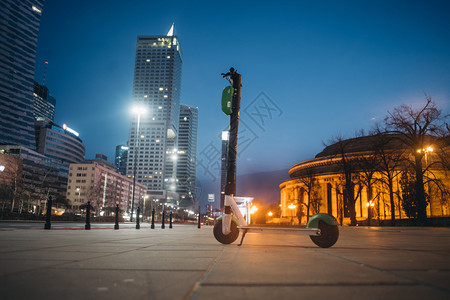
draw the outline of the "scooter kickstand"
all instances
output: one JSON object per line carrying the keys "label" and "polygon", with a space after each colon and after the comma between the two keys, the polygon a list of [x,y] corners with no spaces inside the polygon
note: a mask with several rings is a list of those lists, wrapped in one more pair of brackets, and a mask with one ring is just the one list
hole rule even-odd
{"label": "scooter kickstand", "polygon": [[240,243],[239,242],[238,246],[241,246],[243,242],[245,236],[247,232],[247,229],[244,229],[243,232]]}

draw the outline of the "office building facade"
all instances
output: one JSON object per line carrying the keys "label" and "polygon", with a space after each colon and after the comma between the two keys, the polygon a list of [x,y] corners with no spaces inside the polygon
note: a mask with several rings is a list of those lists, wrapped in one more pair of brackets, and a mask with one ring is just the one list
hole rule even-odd
{"label": "office building facade", "polygon": [[115,161],[116,171],[122,175],[126,175],[126,171],[128,155],[128,151],[129,147],[125,145],[118,145],[116,146],[115,155]]}
{"label": "office building facade", "polygon": [[177,192],[179,195],[181,206],[191,206],[194,202],[195,194],[196,172],[197,137],[198,123],[198,108],[182,104],[180,106],[179,130],[177,158],[177,174],[176,178],[177,182]]}
{"label": "office building facade", "polygon": [[133,178],[136,165],[136,181],[146,185],[150,194],[154,194],[156,198],[176,201],[176,162],[178,130],[179,120],[182,53],[178,37],[173,35],[173,25],[168,35],[156,36],[138,36],[137,42],[132,100],[133,104],[144,108],[147,113],[134,114],[131,120],[128,144],[127,176]]}
{"label": "office building facade", "polygon": [[33,101],[33,105],[34,109],[33,111],[35,120],[41,121],[52,122],[54,121],[54,117],[55,111],[56,100],[50,93],[47,87],[36,82],[34,82]]}
{"label": "office building facade", "polygon": [[33,102],[35,59],[40,22],[44,0],[38,0],[17,1],[13,0],[3,0],[0,9],[0,18],[1,22],[0,33],[0,144],[24,146],[35,151]]}
{"label": "office building facade", "polygon": [[[69,210],[73,212],[79,212],[90,200],[96,215],[111,215],[115,210],[117,204],[121,212],[130,212],[131,206],[133,180],[115,171],[115,166],[109,163],[105,160],[98,157],[93,160],[88,160],[82,163],[74,164],[70,164],[68,181],[67,186],[67,198],[69,206]],[[144,201],[144,196],[146,193],[146,187],[136,182],[135,197],[137,203]]]}
{"label": "office building facade", "polygon": [[43,154],[52,159],[58,160],[67,165],[84,161],[85,157],[85,147],[77,132],[73,130],[67,130],[67,126],[62,127],[55,124],[44,121],[35,121],[37,152]]}
{"label": "office building facade", "polygon": [[33,209],[29,212],[41,213],[49,196],[54,200],[54,205],[58,207],[58,203],[64,203],[69,165],[63,164],[59,160],[55,160],[23,146],[13,145],[0,145],[0,153],[17,158],[21,161],[20,171],[14,169],[16,180],[22,185],[17,187],[21,193],[14,198],[21,199],[21,202],[17,201],[12,203],[12,211],[21,211],[26,207]]}

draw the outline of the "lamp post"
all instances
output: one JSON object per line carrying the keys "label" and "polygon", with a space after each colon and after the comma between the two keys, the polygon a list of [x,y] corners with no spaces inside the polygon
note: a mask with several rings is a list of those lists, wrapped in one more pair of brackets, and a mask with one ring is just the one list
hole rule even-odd
{"label": "lamp post", "polygon": [[[428,197],[430,193],[429,189],[428,176],[428,153],[434,152],[433,151],[433,149],[430,145],[429,147],[422,149],[418,149],[417,152],[420,153],[424,153],[425,161],[425,171],[426,177],[427,189]],[[430,216],[432,216],[431,200],[430,202],[430,207],[429,205],[430,211]]]}
{"label": "lamp post", "polygon": [[295,213],[295,210],[297,206],[295,204],[291,203],[288,207],[291,211],[291,223],[295,222],[293,221]]}
{"label": "lamp post", "polygon": [[143,221],[145,220],[146,204],[146,200],[148,197],[148,195],[144,195],[143,198],[143,206],[142,217]]}
{"label": "lamp post", "polygon": [[139,137],[140,139],[139,133],[140,121],[141,113],[145,113],[146,111],[144,107],[139,107],[135,106],[137,107],[133,107],[133,113],[137,114],[136,139],[135,137],[134,153],[133,176],[133,181],[132,196],[131,211],[130,218],[130,222],[133,222],[134,205],[135,197],[135,187],[136,181],[137,163],[138,156],[139,142]]}
{"label": "lamp post", "polygon": [[[80,189],[81,188],[77,187],[76,190],[78,193],[78,203],[80,203]],[[78,208],[79,206],[81,204],[78,204]]]}

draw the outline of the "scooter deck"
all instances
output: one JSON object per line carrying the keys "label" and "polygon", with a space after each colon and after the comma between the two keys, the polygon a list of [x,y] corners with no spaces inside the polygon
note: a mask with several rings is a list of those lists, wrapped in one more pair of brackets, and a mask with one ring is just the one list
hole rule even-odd
{"label": "scooter deck", "polygon": [[320,235],[320,229],[316,228],[311,229],[305,228],[281,228],[271,227],[251,226],[240,226],[236,227],[242,232],[241,242],[237,246],[241,246],[243,242],[245,236],[247,232],[262,232],[264,231],[270,233],[291,234],[295,234],[310,235],[315,236]]}

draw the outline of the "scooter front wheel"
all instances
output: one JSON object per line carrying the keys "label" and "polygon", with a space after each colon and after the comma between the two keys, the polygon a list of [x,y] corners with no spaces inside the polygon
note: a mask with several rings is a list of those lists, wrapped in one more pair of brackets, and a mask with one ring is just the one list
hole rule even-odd
{"label": "scooter front wheel", "polygon": [[230,244],[232,243],[238,238],[239,234],[239,230],[235,222],[231,222],[231,231],[228,235],[223,234],[222,229],[222,220],[220,220],[215,223],[213,233],[214,231],[214,236],[216,240],[223,244]]}
{"label": "scooter front wheel", "polygon": [[328,248],[332,246],[337,242],[339,235],[339,230],[337,225],[329,225],[324,222],[321,220],[319,220],[318,225],[319,228],[321,232],[322,233],[318,236],[310,236],[311,240],[318,246],[324,248]]}

